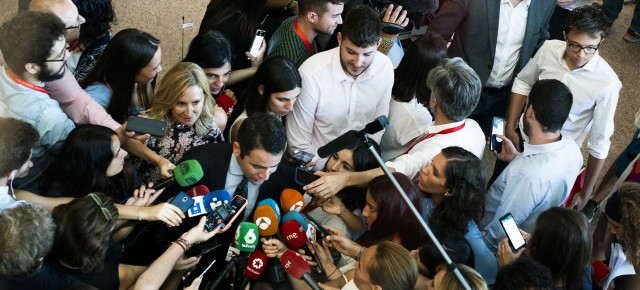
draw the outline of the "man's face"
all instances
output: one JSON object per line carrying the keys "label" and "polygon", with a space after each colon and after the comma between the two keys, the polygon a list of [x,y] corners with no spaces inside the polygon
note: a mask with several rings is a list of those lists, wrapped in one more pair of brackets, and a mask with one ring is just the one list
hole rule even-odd
{"label": "man's face", "polygon": [[344,8],[344,4],[335,4],[327,3],[328,8],[325,12],[318,16],[318,21],[315,21],[312,25],[313,29],[317,32],[321,34],[331,35],[335,30],[339,24],[342,24],[342,19],[341,14]]}
{"label": "man's face", "polygon": [[54,45],[51,50],[46,62],[41,65],[41,69],[38,75],[38,79],[43,82],[48,82],[60,79],[64,76],[64,69],[65,71],[64,61],[67,55],[66,43],[63,37],[54,42]]}
{"label": "man's face", "polygon": [[244,176],[254,185],[260,185],[269,178],[270,175],[275,172],[282,158],[282,153],[274,155],[260,148],[254,149],[247,154],[244,155],[244,157],[240,157],[241,153],[239,142],[234,142],[233,147],[233,152]]}
{"label": "man's face", "polygon": [[565,61],[569,64],[571,69],[579,68],[583,67],[595,54],[595,49],[593,53],[587,53],[584,51],[595,48],[597,49],[603,39],[599,36],[592,38],[592,36],[587,33],[583,33],[571,31],[567,35],[565,32],[566,48],[564,57]]}
{"label": "man's face", "polygon": [[362,48],[355,45],[347,38],[342,38],[339,33],[338,37],[340,49],[340,59],[342,67],[345,73],[355,78],[364,72],[369,67],[375,56],[375,52],[377,51],[378,44],[377,44]]}
{"label": "man's face", "polygon": [[29,158],[26,163],[24,163],[15,175],[15,178],[22,178],[27,176],[29,172],[29,170],[33,165],[32,161],[30,160],[31,158],[31,154]]}
{"label": "man's face", "polygon": [[52,12],[56,15],[62,20],[65,25],[66,29],[65,39],[67,43],[71,43],[80,37],[80,27],[86,20],[81,16],[80,16],[76,7],[71,1],[67,1],[51,8]]}
{"label": "man's face", "polygon": [[523,118],[523,130],[526,135],[530,137],[529,138],[531,137],[531,126],[530,122],[527,117],[527,113],[529,109],[531,109],[527,100],[526,104],[525,105],[525,112]]}

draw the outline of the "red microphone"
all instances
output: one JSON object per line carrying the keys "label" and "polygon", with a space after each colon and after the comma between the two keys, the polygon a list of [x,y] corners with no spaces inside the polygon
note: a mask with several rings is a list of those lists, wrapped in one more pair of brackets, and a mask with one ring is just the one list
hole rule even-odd
{"label": "red microphone", "polygon": [[288,245],[293,249],[297,249],[302,247],[307,244],[307,239],[306,232],[303,227],[299,223],[297,220],[290,220],[284,224],[282,228],[282,232]]}
{"label": "red microphone", "polygon": [[193,198],[194,197],[199,196],[203,196],[209,193],[211,191],[204,185],[199,185],[197,186],[192,188],[187,191],[186,194]]}
{"label": "red microphone", "polygon": [[258,249],[256,249],[248,258],[246,267],[244,273],[244,277],[242,281],[241,287],[237,289],[245,289],[248,284],[249,284],[250,280],[254,280],[258,278],[264,271],[267,267],[267,255]]}
{"label": "red microphone", "polygon": [[592,270],[592,279],[597,282],[601,283],[605,280],[606,280],[610,273],[610,269],[601,261],[597,260],[591,263]]}
{"label": "red microphone", "polygon": [[304,208],[305,204],[304,199],[302,194],[296,190],[287,188],[282,191],[280,200],[281,202],[282,210],[286,213],[291,211],[295,211],[300,212]]}
{"label": "red microphone", "polygon": [[217,105],[223,109],[227,115],[227,117],[230,117],[233,111],[234,107],[234,103],[232,99],[228,96],[224,94],[220,94],[215,100]]}
{"label": "red microphone", "polygon": [[306,260],[299,254],[292,250],[288,250],[281,256],[281,262],[283,266],[285,271],[290,275],[299,280],[303,280],[314,290],[320,290],[319,286],[318,286],[316,281],[310,276],[311,270]]}

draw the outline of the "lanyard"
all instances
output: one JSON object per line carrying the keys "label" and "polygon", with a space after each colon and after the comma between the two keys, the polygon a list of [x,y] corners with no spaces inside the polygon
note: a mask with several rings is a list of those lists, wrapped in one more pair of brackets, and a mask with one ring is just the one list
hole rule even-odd
{"label": "lanyard", "polygon": [[18,84],[30,89],[43,93],[47,94],[50,98],[51,94],[47,92],[44,88],[35,85],[22,80],[15,75],[11,69],[9,69],[8,72],[9,76]]}
{"label": "lanyard", "polygon": [[[296,32],[300,37],[303,41],[307,48],[311,56],[314,54],[311,49],[310,44],[308,40],[301,30],[297,24],[298,20],[297,17],[294,23],[294,27]],[[317,49],[314,42],[314,48],[317,52]]]}
{"label": "lanyard", "polygon": [[404,154],[408,154],[414,147],[415,146],[421,142],[432,137],[440,134],[441,135],[448,134],[456,132],[460,130],[465,127],[466,122],[463,122],[463,123],[455,127],[449,128],[435,133],[431,133],[427,134],[424,138],[417,142],[408,149]]}

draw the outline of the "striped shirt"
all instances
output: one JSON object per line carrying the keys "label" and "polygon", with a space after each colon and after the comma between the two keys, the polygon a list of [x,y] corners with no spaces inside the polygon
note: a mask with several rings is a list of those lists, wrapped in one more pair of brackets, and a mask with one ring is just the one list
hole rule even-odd
{"label": "striped shirt", "polygon": [[[274,33],[270,40],[265,60],[275,56],[284,56],[290,59],[298,67],[307,59],[311,56],[303,40],[297,33],[294,27],[294,23],[297,17],[298,16],[292,16],[292,17],[285,19],[279,28]],[[315,39],[309,44],[314,54],[318,52],[317,46]]]}

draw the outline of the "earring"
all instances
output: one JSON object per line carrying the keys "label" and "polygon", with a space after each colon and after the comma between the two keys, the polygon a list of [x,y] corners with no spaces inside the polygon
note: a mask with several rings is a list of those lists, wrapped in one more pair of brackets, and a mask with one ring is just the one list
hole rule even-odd
{"label": "earring", "polygon": [[448,191],[443,195],[446,197],[452,196],[452,194]]}

